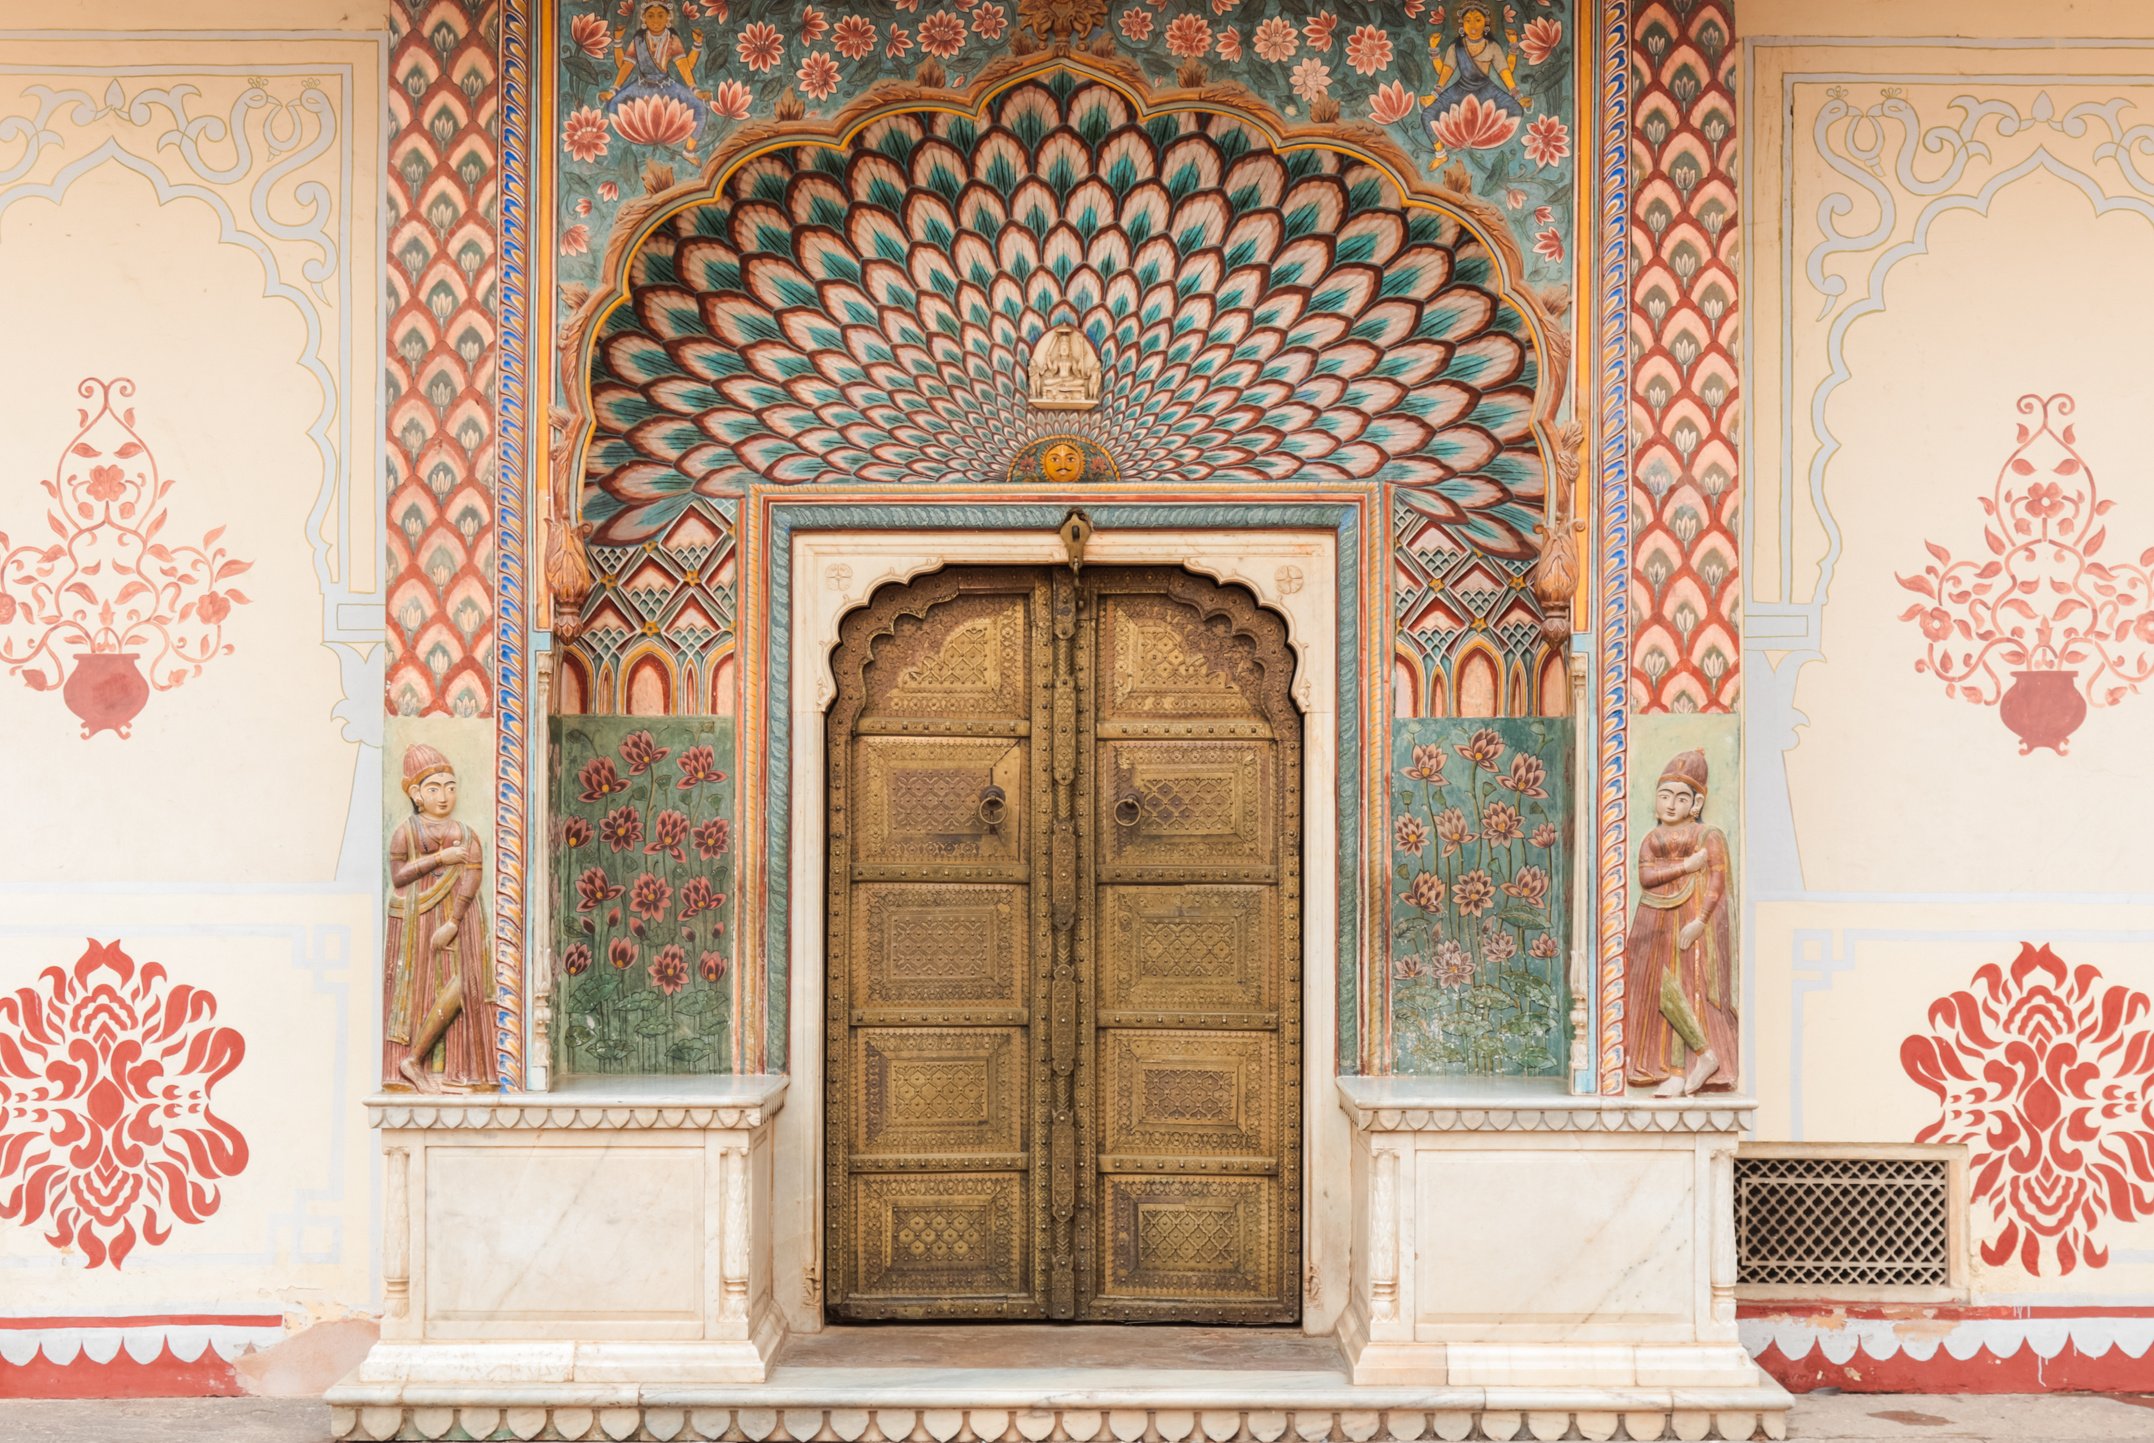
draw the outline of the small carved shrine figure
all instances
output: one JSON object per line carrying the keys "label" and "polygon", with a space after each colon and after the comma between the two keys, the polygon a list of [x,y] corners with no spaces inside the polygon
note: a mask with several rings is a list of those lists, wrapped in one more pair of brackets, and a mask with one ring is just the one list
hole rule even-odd
{"label": "small carved shrine figure", "polygon": [[1668,1097],[1735,1087],[1738,1075],[1738,1028],[1730,918],[1730,861],[1725,834],[1701,822],[1708,791],[1708,767],[1703,751],[1690,750],[1673,757],[1658,780],[1655,803],[1656,824],[1639,846],[1640,899],[1627,939],[1626,993],[1628,1073],[1632,1085],[1657,1086],[1654,1095]]}
{"label": "small carved shrine figure", "polygon": [[403,785],[414,814],[395,831],[389,846],[390,886],[386,923],[383,1076],[385,1085],[429,1092],[491,1088],[496,1082],[493,1029],[487,1001],[491,991],[487,928],[478,895],[483,875],[481,843],[471,827],[453,819],[458,784],[452,764],[434,747],[416,743],[405,750]]}
{"label": "small carved shrine figure", "polygon": [[1052,328],[1037,344],[1029,366],[1030,400],[1035,407],[1048,410],[1078,410],[1095,408],[1100,401],[1102,369],[1097,354],[1075,326],[1066,324]]}

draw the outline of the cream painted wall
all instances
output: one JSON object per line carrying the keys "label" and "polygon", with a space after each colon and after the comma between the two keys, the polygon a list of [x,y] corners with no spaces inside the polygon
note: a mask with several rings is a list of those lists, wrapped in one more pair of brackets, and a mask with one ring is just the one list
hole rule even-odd
{"label": "cream painted wall", "polygon": [[[1746,887],[1749,1052],[1763,1139],[1909,1142],[1943,1110],[1902,1061],[1907,1040],[1959,1033],[1929,1012],[1996,963],[2009,1001],[2047,978],[2009,979],[2022,944],[2049,945],[2069,968],[2098,968],[2092,987],[2154,993],[2154,905],[2142,819],[2154,803],[2154,694],[2094,707],[2063,754],[2021,751],[1995,705],[1970,705],[1915,668],[1924,640],[1899,614],[1916,598],[1895,580],[1932,564],[1926,543],[1984,556],[1982,499],[2019,444],[2019,396],[2071,394],[2077,448],[2113,508],[2106,559],[2133,560],[2154,541],[2154,423],[2143,402],[2154,346],[2154,174],[2142,175],[2116,145],[2154,120],[2154,14],[2141,5],[1867,4],[1774,0],[1741,5],[1746,327]],[[2111,1304],[2154,1299],[2154,1220],[2118,1218],[2099,1159],[2114,1156],[2128,1185],[2150,1191],[2119,1139],[2134,1133],[2154,1148],[2154,1115],[2124,1107],[2084,1115],[2105,1138],[2041,1170],[2009,1160],[1971,1214],[1977,1244],[2032,1227],[2042,1249],[1974,1264],[1976,1298]],[[2079,1034],[2096,1067],[2061,1083],[2065,1104],[2112,1084],[2144,1103],[2146,1087],[2074,1009],[2068,972],[2060,1035]],[[1959,1088],[1967,1118],[2038,1114],[2021,1091],[1980,1106]],[[2066,1272],[2057,1245],[2068,1239],[2079,1262]]]}
{"label": "cream painted wall", "polygon": [[175,690],[153,692],[126,740],[106,731],[86,740],[62,698],[0,672],[7,827],[0,830],[0,995],[48,991],[45,969],[72,966],[93,937],[167,971],[152,997],[189,985],[215,997],[215,1024],[241,1034],[245,1058],[212,1092],[211,1108],[245,1138],[249,1155],[205,1220],[140,1243],[116,1270],[50,1244],[40,1227],[0,1219],[0,1313],[74,1318],[281,1315],[286,1330],[379,1308],[373,1229],[376,1166],[358,1100],[375,1086],[381,882],[381,388],[387,4],[286,0],[9,6],[0,16],[0,388],[0,529],[16,543],[47,538],[43,482],[76,433],[79,379],[131,377],[135,428],[171,487],[164,542],[192,542],[219,525],[231,554],[253,562],[224,633],[233,649]]}

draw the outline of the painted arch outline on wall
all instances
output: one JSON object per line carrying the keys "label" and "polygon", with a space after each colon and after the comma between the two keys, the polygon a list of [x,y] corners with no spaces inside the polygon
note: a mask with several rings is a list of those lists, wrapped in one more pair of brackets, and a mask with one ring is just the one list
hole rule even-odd
{"label": "painted arch outline on wall", "polygon": [[[1541,446],[1567,371],[1568,343],[1513,280],[1521,261],[1498,217],[1470,197],[1417,195],[1397,180],[1413,169],[1386,139],[1294,132],[1253,101],[1205,97],[1151,109],[1141,79],[1110,58],[1060,56],[994,64],[964,97],[902,85],[862,99],[827,130],[777,125],[742,130],[700,181],[651,198],[644,216],[616,231],[606,268],[616,281],[571,323],[562,358],[574,417],[554,461],[557,516],[576,516],[600,543],[633,543],[658,531],[697,494],[729,494],[761,482],[1003,480],[1010,455],[1043,428],[1084,430],[1139,484],[1386,481],[1432,522],[1436,545],[1530,561],[1549,471]],[[1079,421],[1032,416],[1024,400],[1025,354],[1048,326],[1078,322],[1108,368],[1101,407]]]}

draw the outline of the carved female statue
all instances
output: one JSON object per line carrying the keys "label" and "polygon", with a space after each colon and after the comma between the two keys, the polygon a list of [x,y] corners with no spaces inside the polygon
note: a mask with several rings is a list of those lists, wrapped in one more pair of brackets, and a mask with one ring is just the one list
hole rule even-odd
{"label": "carved female statue", "polygon": [[1701,822],[1708,786],[1708,766],[1702,750],[1681,752],[1666,765],[1656,789],[1656,824],[1639,848],[1640,900],[1627,938],[1626,997],[1628,1072],[1632,1085],[1656,1086],[1657,1096],[1685,1095],[1702,1089],[1731,1090],[1738,1080],[1738,1027],[1730,920],[1729,853],[1724,833]]}
{"label": "carved female statue", "polygon": [[481,843],[472,828],[453,819],[458,785],[452,764],[436,748],[419,743],[405,750],[404,789],[414,814],[396,830],[389,847],[390,887],[386,928],[383,1075],[385,1085],[438,1093],[445,1085],[464,1090],[491,1088],[496,1082],[493,1028],[487,1001],[491,991],[487,928],[478,895],[483,873]]}

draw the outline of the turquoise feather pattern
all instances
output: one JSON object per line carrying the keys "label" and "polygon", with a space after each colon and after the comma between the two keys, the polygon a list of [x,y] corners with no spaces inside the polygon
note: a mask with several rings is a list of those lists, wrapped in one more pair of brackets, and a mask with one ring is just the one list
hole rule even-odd
{"label": "turquoise feather pattern", "polygon": [[[1121,92],[1065,72],[1001,93],[981,116],[908,112],[870,124],[847,150],[805,145],[763,155],[734,170],[717,197],[667,217],[630,260],[627,295],[593,337],[585,515],[599,544],[636,544],[659,534],[699,496],[737,495],[753,483],[1004,483],[1018,450],[1044,434],[1079,433],[1112,455],[1127,482],[1178,489],[1380,482],[1456,549],[1514,561],[1531,557],[1546,482],[1531,423],[1540,363],[1523,313],[1500,296],[1495,256],[1454,217],[1403,204],[1384,174],[1329,150],[1276,151],[1262,134],[1230,116],[1186,112],[1141,119]],[[1027,358],[1046,330],[1066,322],[1082,329],[1104,365],[1101,405],[1089,412],[1035,413],[1027,402]]]}

